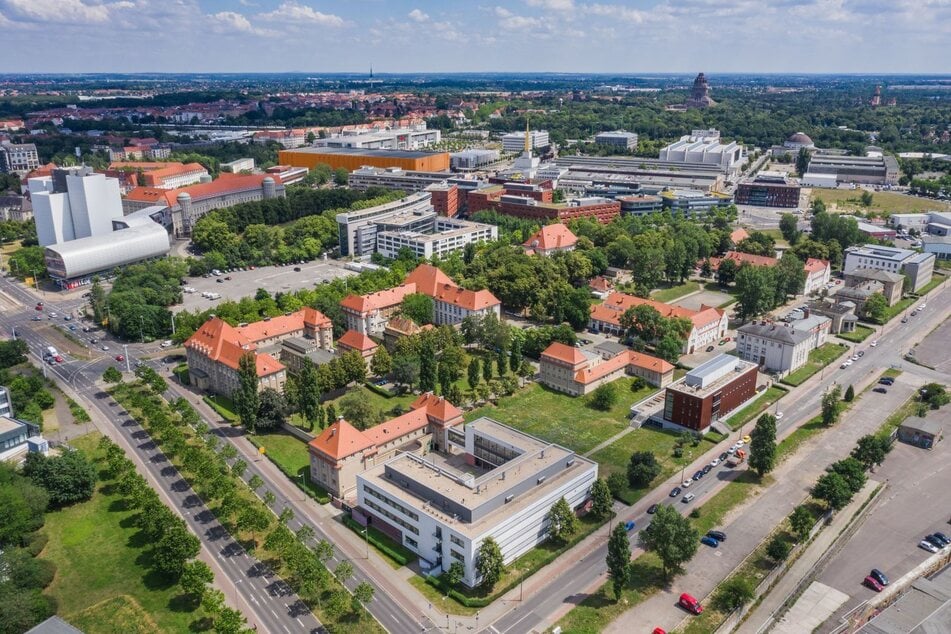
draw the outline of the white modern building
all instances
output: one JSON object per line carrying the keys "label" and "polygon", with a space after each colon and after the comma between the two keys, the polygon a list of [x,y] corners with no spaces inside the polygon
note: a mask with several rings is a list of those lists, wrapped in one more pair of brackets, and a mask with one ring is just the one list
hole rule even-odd
{"label": "white modern building", "polygon": [[5,386],[0,386],[0,416],[13,417],[14,413],[9,389]]}
{"label": "white modern building", "polygon": [[[363,166],[348,175],[348,184],[350,188],[364,191],[371,187],[382,187],[387,189],[400,190],[409,193],[421,191],[430,185],[445,182],[453,176],[446,172],[431,172],[407,170],[397,167],[384,168],[368,166]],[[479,183],[473,180],[473,188]]]}
{"label": "white modern building", "polygon": [[561,446],[545,442],[484,417],[464,425],[446,429],[446,451],[430,452],[426,457],[404,452],[357,475],[357,506],[353,512],[354,519],[380,530],[420,556],[424,569],[436,574],[458,561],[464,568],[464,583],[473,587],[480,582],[475,566],[481,544],[490,536],[499,544],[505,563],[509,563],[548,538],[549,526],[547,515],[552,506],[562,498],[577,512],[587,509],[592,485],[598,474],[597,464]]}
{"label": "white modern building", "polygon": [[462,151],[450,153],[450,166],[452,170],[467,171],[480,169],[492,164],[499,160],[500,156],[498,150],[484,149],[468,149]]}
{"label": "white modern building", "polygon": [[107,234],[96,235],[47,246],[44,255],[48,273],[63,288],[73,288],[90,282],[92,276],[98,273],[108,273],[117,267],[167,255],[170,249],[169,235],[166,229],[142,212],[112,222],[114,229]]}
{"label": "white modern building", "polygon": [[859,269],[870,269],[905,275],[910,279],[910,287],[905,291],[917,291],[931,281],[934,267],[935,257],[934,253],[920,253],[906,249],[869,244],[868,245],[851,247],[845,250],[843,272],[847,274]]}
{"label": "white modern building", "polygon": [[435,214],[431,201],[431,194],[427,192],[417,192],[398,200],[364,209],[337,214],[336,219],[338,226],[340,256],[370,256],[376,249],[376,235],[379,230],[425,231],[434,226]]}
{"label": "white modern building", "polygon": [[442,133],[437,129],[428,129],[424,123],[418,126],[366,132],[347,131],[327,137],[315,140],[313,146],[320,147],[369,149],[387,149],[416,150],[440,143]]}
{"label": "white modern building", "polygon": [[239,173],[244,171],[251,172],[255,169],[255,162],[253,158],[240,158],[229,162],[219,164],[222,171],[234,173]]}
{"label": "white modern building", "polygon": [[49,177],[32,178],[28,180],[39,242],[39,246],[48,246],[86,237],[108,235],[112,230],[112,221],[123,218],[123,212],[118,179],[112,178],[93,172],[92,168],[82,167],[54,169]]}
{"label": "white modern building", "polygon": [[636,149],[638,142],[638,134],[621,130],[605,132],[598,133],[595,137],[595,144],[604,145],[615,147],[619,149],[626,150]]}
{"label": "white modern building", "polygon": [[464,220],[435,216],[432,233],[413,231],[382,231],[377,233],[376,251],[388,258],[396,258],[402,248],[408,248],[419,258],[429,259],[435,256],[443,256],[463,249],[469,244],[496,240],[498,236],[498,227],[494,225],[472,222]]}
{"label": "white modern building", "polygon": [[504,153],[520,153],[526,150],[534,151],[548,148],[550,145],[550,140],[549,133],[544,130],[530,130],[528,133],[528,145],[526,148],[526,131],[520,131],[505,134],[501,137]]}
{"label": "white modern building", "polygon": [[725,172],[735,171],[745,159],[744,147],[736,142],[722,143],[719,136],[719,132],[715,130],[694,130],[693,134],[684,136],[679,140],[661,149],[659,153],[659,159],[663,161],[671,161],[692,164],[715,165]]}
{"label": "white modern building", "polygon": [[737,328],[737,354],[741,359],[757,364],[761,371],[784,375],[797,369],[806,363],[810,352],[824,343],[831,326],[831,319],[818,315],[813,315],[801,320],[796,320],[788,324],[765,321],[749,323]]}

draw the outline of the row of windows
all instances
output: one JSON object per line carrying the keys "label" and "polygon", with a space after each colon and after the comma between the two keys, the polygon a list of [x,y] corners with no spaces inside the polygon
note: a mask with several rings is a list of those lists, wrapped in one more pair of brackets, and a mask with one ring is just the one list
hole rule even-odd
{"label": "row of windows", "polygon": [[464,544],[462,540],[458,537],[454,535],[450,535],[450,541],[455,544],[461,547],[464,547]]}
{"label": "row of windows", "polygon": [[8,439],[4,441],[0,444],[0,448],[4,449],[4,450],[15,447],[24,443],[27,439],[27,435],[25,433],[17,436],[13,438]]}
{"label": "row of windows", "polygon": [[462,562],[460,563],[465,563],[465,559],[464,555],[460,553],[453,549],[451,549],[450,552],[450,556],[457,561]]}
{"label": "row of windows", "polygon": [[366,505],[377,512],[386,517],[393,522],[417,535],[419,534],[419,530],[414,526],[405,521],[395,514],[377,504],[371,500],[366,500]]}
{"label": "row of windows", "polygon": [[407,516],[418,522],[419,518],[418,514],[393,500],[383,495],[374,489],[370,488],[366,488],[365,491],[367,494],[377,498],[386,504]]}

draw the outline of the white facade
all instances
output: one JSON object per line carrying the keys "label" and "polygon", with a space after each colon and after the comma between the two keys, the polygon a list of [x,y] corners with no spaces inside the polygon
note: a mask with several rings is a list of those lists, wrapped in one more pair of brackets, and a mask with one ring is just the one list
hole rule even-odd
{"label": "white facade", "polygon": [[435,221],[435,233],[429,234],[412,231],[384,231],[377,234],[376,251],[388,258],[396,258],[401,248],[409,248],[417,257],[429,259],[436,255],[441,256],[464,249],[467,244],[496,240],[498,233],[498,227],[492,225],[445,218],[436,216]]}
{"label": "white facade", "polygon": [[859,269],[874,269],[908,276],[911,281],[911,287],[903,290],[917,291],[931,281],[935,257],[933,253],[920,253],[906,249],[868,244],[870,245],[851,247],[845,250],[845,256],[843,272],[847,274]]}
{"label": "white facade", "polygon": [[755,363],[764,371],[785,374],[793,371],[806,364],[810,352],[824,343],[831,326],[831,321],[828,317],[812,316],[807,319],[794,321],[788,325],[780,323],[751,323],[740,327],[737,332],[737,354],[741,359]]}
{"label": "white facade", "polygon": [[614,131],[598,133],[595,137],[595,144],[612,146],[627,150],[636,148],[638,143],[638,134],[621,130]]}
{"label": "white facade", "polygon": [[[525,140],[526,134],[523,130],[505,134],[501,137],[504,153],[519,153],[525,151]],[[544,130],[531,130],[529,133],[529,150],[548,147],[550,143],[549,133]]]}
{"label": "white facade", "polygon": [[65,171],[65,191],[58,185],[59,181],[56,177],[29,178],[28,185],[31,195],[40,246],[47,246],[87,237],[105,235],[112,232],[112,221],[123,218],[123,213],[118,179],[108,178],[101,174],[90,173],[85,169]]}
{"label": "white facade", "polygon": [[819,292],[824,286],[830,282],[831,278],[831,266],[827,264],[825,267],[814,271],[806,270],[806,277],[803,294],[808,295],[815,292]]}
{"label": "white facade", "polygon": [[255,162],[253,158],[241,158],[233,161],[221,164],[220,166],[223,171],[234,173],[239,173],[243,171],[253,171],[255,167]]}
{"label": "white facade", "polygon": [[398,128],[361,133],[346,132],[315,140],[314,146],[321,147],[371,149],[386,149],[417,150],[439,143],[441,139],[441,132],[437,129],[427,129],[426,124],[409,128]]}
{"label": "white facade", "polygon": [[[659,160],[681,162],[692,164],[715,165],[728,172],[735,170],[742,162],[745,156],[744,147],[735,142],[721,143],[718,132],[716,137],[704,135],[700,136],[683,136],[680,140],[662,148],[659,153]],[[708,133],[714,131],[694,131]]]}

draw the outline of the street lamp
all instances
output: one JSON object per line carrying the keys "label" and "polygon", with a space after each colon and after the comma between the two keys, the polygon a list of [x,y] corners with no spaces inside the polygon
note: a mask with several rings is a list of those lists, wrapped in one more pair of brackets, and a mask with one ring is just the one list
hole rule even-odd
{"label": "street lamp", "polygon": [[369,557],[369,550],[368,533],[368,529],[369,527],[367,526],[360,532],[364,534],[366,542],[366,557],[365,557],[368,561]]}

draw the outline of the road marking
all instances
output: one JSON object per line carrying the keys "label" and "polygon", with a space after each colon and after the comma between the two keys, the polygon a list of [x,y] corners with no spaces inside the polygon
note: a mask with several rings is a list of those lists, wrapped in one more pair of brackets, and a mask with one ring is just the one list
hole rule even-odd
{"label": "road marking", "polygon": [[[520,623],[530,617],[535,613],[529,612],[519,619],[503,632],[507,632],[513,629]],[[495,631],[498,632],[498,630]]]}

